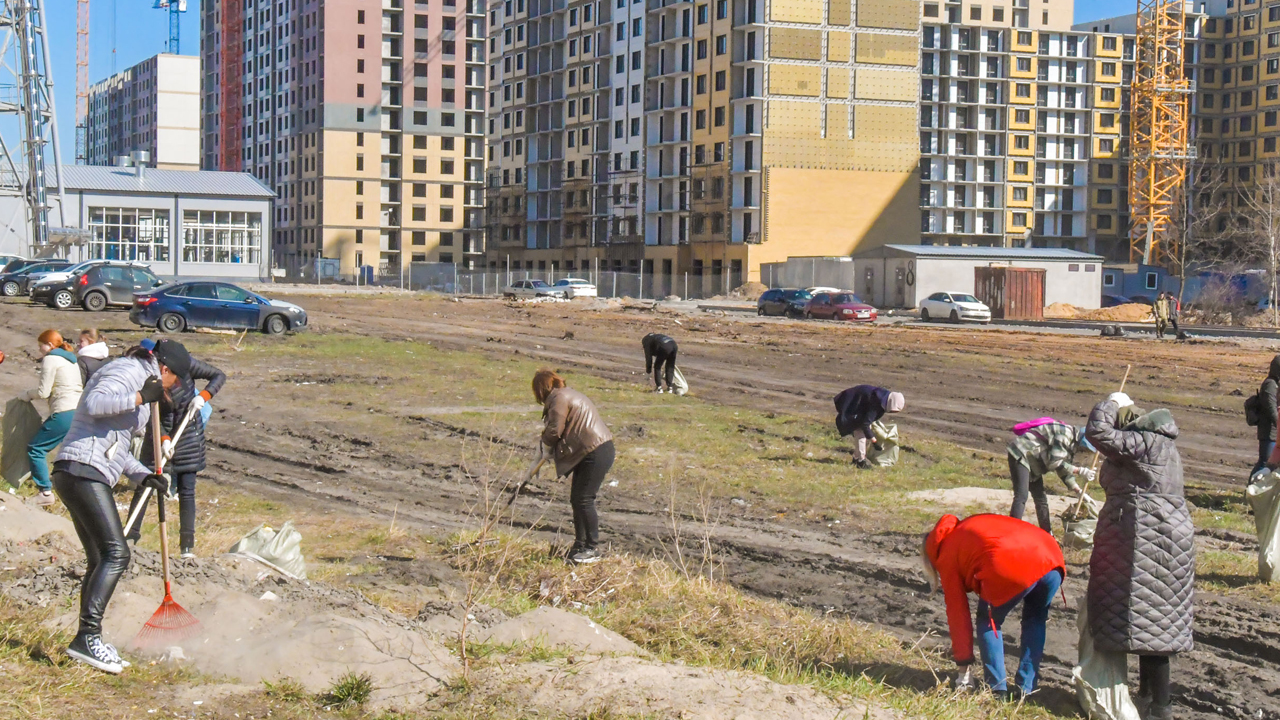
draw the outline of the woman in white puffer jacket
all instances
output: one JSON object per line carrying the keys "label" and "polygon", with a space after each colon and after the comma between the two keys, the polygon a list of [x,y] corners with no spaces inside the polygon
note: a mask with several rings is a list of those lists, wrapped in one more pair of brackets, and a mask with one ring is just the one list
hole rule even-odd
{"label": "woman in white puffer jacket", "polygon": [[41,356],[39,386],[27,391],[22,398],[31,401],[42,399],[48,401],[49,415],[27,447],[32,477],[38,491],[36,501],[39,506],[52,506],[54,499],[49,468],[46,461],[46,455],[62,442],[68,431],[83,389],[82,380],[77,357],[73,349],[56,330],[49,329],[39,335],[38,340]]}

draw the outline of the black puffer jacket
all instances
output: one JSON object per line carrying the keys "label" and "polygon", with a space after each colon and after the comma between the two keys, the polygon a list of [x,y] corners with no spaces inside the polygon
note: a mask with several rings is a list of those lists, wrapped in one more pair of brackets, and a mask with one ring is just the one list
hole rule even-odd
{"label": "black puffer jacket", "polygon": [[1261,385],[1258,395],[1261,404],[1257,429],[1257,438],[1261,441],[1277,441],[1277,426],[1280,422],[1280,415],[1277,408],[1277,395],[1280,388],[1280,355],[1276,355],[1271,362],[1268,376]]}
{"label": "black puffer jacket", "polygon": [[[196,388],[196,380],[208,381],[203,390],[209,400],[225,385],[226,376],[220,369],[192,357],[190,377],[179,381],[169,391],[167,400],[161,402],[161,421],[164,433],[171,436],[181,424],[191,403],[199,393]],[[206,466],[204,427],[202,418],[197,411],[177,442],[173,457],[166,466],[166,471],[172,473],[193,473],[202,471]],[[152,467],[150,450],[144,453],[144,463]],[[144,448],[151,448],[151,435],[148,427]]]}
{"label": "black puffer jacket", "polygon": [[1194,529],[1184,496],[1182,465],[1175,443],[1179,430],[1167,410],[1153,411],[1122,429],[1116,427],[1118,405],[1107,400],[1093,408],[1085,434],[1105,459],[1098,478],[1107,496],[1097,522],[1088,588],[1088,617],[1095,647],[1105,651],[1139,654],[1166,655],[1191,650],[1193,642]]}

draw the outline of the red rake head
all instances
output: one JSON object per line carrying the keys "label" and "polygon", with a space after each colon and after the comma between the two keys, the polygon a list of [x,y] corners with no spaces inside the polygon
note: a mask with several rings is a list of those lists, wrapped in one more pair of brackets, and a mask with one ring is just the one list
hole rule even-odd
{"label": "red rake head", "polygon": [[196,635],[200,630],[200,624],[197,619],[173,600],[168,590],[161,605],[139,632],[133,641],[136,647],[157,647],[171,645]]}

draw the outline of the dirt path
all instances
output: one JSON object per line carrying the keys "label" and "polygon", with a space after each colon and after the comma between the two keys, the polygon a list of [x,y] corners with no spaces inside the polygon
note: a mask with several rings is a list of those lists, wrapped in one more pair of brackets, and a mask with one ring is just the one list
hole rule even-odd
{"label": "dirt path", "polygon": [[[626,382],[643,369],[637,338],[653,328],[673,334],[681,341],[681,363],[699,396],[713,403],[769,408],[826,419],[834,392],[862,381],[906,389],[909,413],[902,423],[906,433],[930,433],[968,446],[1000,450],[1009,424],[1045,414],[1077,422],[1131,361],[1136,364],[1129,389],[1139,404],[1171,406],[1184,430],[1180,441],[1190,480],[1236,488],[1253,451],[1231,390],[1251,391],[1271,355],[1259,344],[1178,345],[938,328],[855,328],[768,324],[679,316],[579,312],[559,305],[512,309],[495,302],[398,302],[382,299],[304,298],[316,328],[392,338],[409,338],[506,357],[517,351],[555,365]],[[342,422],[283,398],[282,385],[228,356],[219,360],[235,375],[216,403],[220,413],[211,429],[210,468],[201,478],[284,499],[302,510],[374,513],[438,533],[468,526],[477,490],[457,456],[418,458],[369,428]],[[731,508],[711,534],[733,582],[754,592],[887,627],[904,639],[938,645],[946,639],[942,599],[929,597],[915,564],[916,538],[899,535],[872,535],[763,517],[756,510]],[[1273,607],[1203,594],[1198,599],[1197,650],[1174,661],[1175,690],[1184,718],[1280,719],[1280,613]],[[663,502],[618,488],[605,504],[612,541],[629,551],[658,551],[671,529]],[[1067,607],[1052,620],[1042,703],[1062,713],[1073,712],[1068,670],[1075,657],[1074,606],[1084,591],[1082,568],[1072,568]],[[0,349],[27,347],[39,329],[68,325],[70,316],[33,308],[3,306]],[[442,415],[369,407],[370,417],[404,424],[420,436],[461,447],[466,432]],[[535,494],[518,502],[516,522],[548,537],[569,526],[563,498]],[[930,687],[934,680],[901,668],[869,668],[899,683]],[[7,364],[0,372],[0,395],[10,396],[27,382]],[[377,376],[377,367],[349,366],[343,374]],[[108,324],[126,329],[124,316],[112,314]],[[1012,618],[1005,632],[1017,636]]]}

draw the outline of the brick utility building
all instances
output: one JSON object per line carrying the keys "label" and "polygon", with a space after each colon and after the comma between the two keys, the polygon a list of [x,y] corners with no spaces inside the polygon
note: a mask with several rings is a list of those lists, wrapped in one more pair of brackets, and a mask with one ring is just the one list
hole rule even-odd
{"label": "brick utility building", "polygon": [[86,165],[114,165],[118,157],[126,157],[137,151],[149,152],[153,168],[174,170],[196,170],[200,168],[200,58],[165,53],[157,55],[95,84],[89,89],[86,140]]}
{"label": "brick utility building", "polygon": [[484,250],[483,202],[485,50],[486,24],[483,0],[212,0],[202,6],[204,168],[251,172],[275,191],[273,247],[277,266],[299,275],[318,258],[340,259],[341,273],[351,276],[358,266],[372,266],[379,273],[398,274],[403,263],[417,261],[474,263]]}
{"label": "brick utility building", "polygon": [[648,294],[662,295],[682,287],[684,273],[691,274],[694,292],[720,291],[758,277],[759,265],[794,255],[840,254],[879,244],[918,241],[918,189],[919,3],[902,0],[821,0],[677,2],[670,0],[612,3],[513,0],[490,7],[489,266],[545,270],[603,269],[645,274]]}

